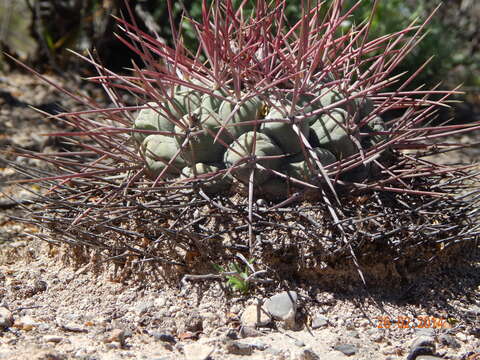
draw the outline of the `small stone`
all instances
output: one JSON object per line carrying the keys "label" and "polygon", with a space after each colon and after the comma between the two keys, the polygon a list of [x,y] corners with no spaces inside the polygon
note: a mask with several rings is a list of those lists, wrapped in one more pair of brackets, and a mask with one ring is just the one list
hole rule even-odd
{"label": "small stone", "polygon": [[274,319],[279,320],[285,321],[295,319],[296,312],[297,308],[297,302],[298,296],[295,291],[285,291],[269,298],[265,303],[265,307],[269,313]]}
{"label": "small stone", "polygon": [[475,305],[471,305],[467,310],[467,315],[469,315],[475,317],[479,317],[480,315],[480,306]]}
{"label": "small stone", "polygon": [[422,336],[429,337],[434,337],[435,335],[435,329],[433,328],[415,328],[415,334],[419,337],[424,337]]}
{"label": "small stone", "polygon": [[251,355],[253,352],[253,346],[249,344],[244,343],[237,341],[231,341],[227,343],[226,348],[228,353],[238,355]]}
{"label": "small stone", "polygon": [[320,358],[313,350],[309,349],[303,349],[296,359],[301,360],[320,360]]}
{"label": "small stone", "polygon": [[226,333],[224,335],[225,338],[230,340],[234,340],[238,339],[238,334],[236,330],[232,329],[228,329]]}
{"label": "small stone", "polygon": [[169,343],[174,344],[176,343],[176,339],[172,335],[163,333],[155,332],[153,332],[149,334],[152,336],[153,336],[155,340]]}
{"label": "small stone", "polygon": [[347,332],[347,336],[355,338],[359,338],[359,334],[358,331],[354,330],[351,330]]}
{"label": "small stone", "polygon": [[107,343],[118,342],[122,348],[125,344],[125,331],[121,329],[113,329],[109,334],[104,340],[104,343]]}
{"label": "small stone", "polygon": [[46,291],[48,286],[46,282],[42,280],[35,280],[33,286],[33,288],[34,294],[38,294],[37,293]]}
{"label": "small stone", "polygon": [[415,360],[442,360],[442,358],[440,357],[429,355],[420,355],[415,358]]}
{"label": "small stone", "polygon": [[12,326],[14,322],[14,320],[12,312],[8,310],[8,309],[4,307],[0,307],[0,328],[7,328]]}
{"label": "small stone", "polygon": [[248,305],[242,314],[240,321],[243,326],[254,328],[260,326],[264,326],[268,325],[271,321],[271,317],[260,307],[260,318],[258,322],[257,305]]}
{"label": "small stone", "polygon": [[317,315],[313,318],[311,326],[313,330],[314,329],[317,329],[322,327],[326,327],[328,324],[328,318],[322,315]]}
{"label": "small stone", "polygon": [[438,339],[441,344],[451,348],[459,348],[460,346],[460,345],[456,339],[452,336],[448,334],[442,334],[440,335],[439,335]]}
{"label": "small stone", "polygon": [[205,344],[195,343],[190,343],[192,344],[188,344],[184,345],[183,349],[186,359],[191,360],[205,360],[209,358],[212,353],[213,353],[214,349],[213,347]]}
{"label": "small stone", "polygon": [[433,353],[435,349],[435,344],[434,339],[435,338],[426,336],[422,336],[417,338],[412,342],[412,343],[410,347],[410,351],[414,351],[416,348],[423,347],[430,347],[432,350],[431,354],[432,353]]}
{"label": "small stone", "polygon": [[417,360],[419,356],[424,355],[431,355],[433,354],[433,350],[432,347],[426,346],[421,346],[416,348],[411,351],[410,352],[407,358],[407,360]]}
{"label": "small stone", "polygon": [[374,331],[376,332],[372,332],[370,335],[371,340],[378,343],[383,341],[384,339],[384,335],[379,331]]}
{"label": "small stone", "polygon": [[295,339],[294,344],[299,347],[304,347],[305,345],[306,344],[302,341],[297,339]]}
{"label": "small stone", "polygon": [[263,333],[259,331],[254,328],[246,326],[242,326],[239,333],[240,337],[244,338],[255,337],[259,337],[264,335]]}
{"label": "small stone", "polygon": [[50,350],[44,350],[46,351],[42,351],[36,354],[35,355],[34,359],[37,360],[64,360],[68,358],[64,355],[64,354]]}
{"label": "small stone", "polygon": [[356,354],[357,350],[356,346],[351,344],[340,344],[336,346],[333,349],[341,352],[347,356],[351,356],[355,354]]}
{"label": "small stone", "polygon": [[59,343],[65,340],[63,337],[56,335],[47,335],[43,337],[43,340],[46,342]]}
{"label": "small stone", "polygon": [[38,323],[28,316],[25,316],[25,317],[15,320],[13,327],[17,328],[18,329],[26,331],[30,331],[34,329],[34,328],[38,326]]}
{"label": "small stone", "polygon": [[147,313],[153,306],[153,304],[146,302],[141,302],[135,306],[135,313],[139,316]]}
{"label": "small stone", "polygon": [[67,323],[60,323],[59,325],[63,330],[67,331],[81,333],[85,333],[89,331],[86,329],[81,325],[71,322]]}
{"label": "small stone", "polygon": [[461,333],[457,333],[456,336],[456,338],[463,342],[466,342],[468,339],[466,334],[459,332]]}
{"label": "small stone", "polygon": [[163,297],[159,297],[154,300],[154,306],[159,307],[157,308],[161,308],[165,306],[166,306],[167,302],[167,300]]}
{"label": "small stone", "polygon": [[185,322],[185,331],[197,333],[195,332],[201,332],[203,329],[203,322],[202,318],[198,315],[192,315],[187,318]]}

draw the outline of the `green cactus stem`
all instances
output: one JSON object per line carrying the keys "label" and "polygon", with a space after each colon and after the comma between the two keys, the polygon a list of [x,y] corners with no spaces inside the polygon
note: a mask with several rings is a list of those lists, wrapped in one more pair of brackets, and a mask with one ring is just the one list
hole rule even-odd
{"label": "green cactus stem", "polygon": [[[286,170],[289,176],[302,180],[309,181],[313,179],[315,175],[319,173],[318,167],[315,160],[314,160],[313,156],[309,156],[310,160],[310,167],[308,161],[304,160],[292,162],[287,165]],[[322,166],[327,166],[337,161],[337,160],[334,154],[328,150],[323,148],[315,148],[314,151],[318,159]]]}
{"label": "green cactus stem", "polygon": [[[133,129],[136,130],[146,130],[168,132],[173,132],[174,127],[174,123],[167,118],[167,117],[163,115],[161,110],[157,103],[153,102],[146,103],[149,108],[143,109],[139,112],[134,122]],[[137,132],[133,132],[133,137],[138,144],[141,144],[147,136],[152,134]]]}
{"label": "green cactus stem", "polygon": [[[301,141],[302,141],[297,133],[293,128],[292,123],[276,121],[274,122],[266,122],[262,124],[260,131],[274,140],[284,152],[291,154],[295,154],[302,151]],[[290,106],[283,106],[278,102],[273,105],[264,119],[284,119],[288,117],[290,113]],[[309,132],[309,122],[306,120],[298,123],[299,130],[307,139]]]}
{"label": "green cactus stem", "polygon": [[318,146],[330,150],[335,155],[338,160],[349,156],[357,152],[357,147],[344,127],[348,125],[347,120],[349,115],[344,109],[336,108],[324,114],[315,121],[311,126],[312,129],[318,140]]}
{"label": "green cactus stem", "polygon": [[228,138],[228,143],[232,143],[236,138],[245,133],[254,129],[254,125],[250,124],[235,126],[234,125],[249,121],[253,121],[259,118],[259,114],[262,106],[262,103],[258,97],[254,97],[241,104],[237,110],[235,110],[236,104],[226,100],[221,103],[218,114],[226,127],[222,132],[226,132],[230,135]]}
{"label": "green cactus stem", "polygon": [[[199,163],[213,163],[221,161],[226,148],[222,142],[227,142],[229,138],[225,132],[215,142],[215,137],[221,127],[221,120],[217,114],[198,107],[192,114],[186,114],[182,119],[182,123],[189,127],[188,131],[195,132],[202,131],[197,134],[189,134],[188,144],[182,150],[182,157],[192,164]],[[179,126],[175,126],[175,132],[178,134],[184,134],[184,136],[177,136],[176,139],[179,146],[183,144],[188,132]]]}
{"label": "green cactus stem", "polygon": [[[240,161],[253,156],[258,157],[275,156],[282,155],[282,151],[267,135],[252,131],[240,136],[237,140],[226,152],[224,158],[225,165],[228,167],[239,165]],[[232,171],[233,176],[244,183],[248,183],[250,176],[251,164],[243,163],[240,167]],[[269,158],[256,160],[256,163],[268,169],[279,170],[282,162],[282,158]],[[271,177],[271,173],[266,170],[255,168],[254,181],[255,185],[260,185],[264,183]]]}
{"label": "green cactus stem", "polygon": [[[175,157],[179,149],[176,141],[173,137],[162,135],[148,135],[142,143],[141,149],[144,155],[147,173],[154,178],[158,177],[166,167],[165,173],[167,176],[172,175],[178,175],[180,171],[185,165],[185,161],[179,156]],[[173,159],[174,159],[170,165],[167,164]]]}

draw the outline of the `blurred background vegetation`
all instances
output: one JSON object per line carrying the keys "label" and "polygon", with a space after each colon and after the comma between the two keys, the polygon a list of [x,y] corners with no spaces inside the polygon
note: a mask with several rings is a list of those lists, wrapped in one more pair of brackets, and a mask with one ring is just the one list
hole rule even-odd
{"label": "blurred background vegetation", "polygon": [[[88,67],[65,49],[72,49],[84,54],[88,49],[95,53],[105,66],[119,72],[130,65],[133,54],[115,38],[115,21],[111,15],[129,14],[123,0],[0,0],[0,49],[30,64],[41,71],[53,71],[60,74],[70,71],[88,72]],[[425,19],[437,6],[441,5],[428,28],[428,35],[398,70],[412,72],[424,63],[432,54],[436,56],[414,85],[425,84],[430,87],[442,82],[443,86],[452,87],[462,83],[465,90],[478,102],[480,83],[480,0],[380,0],[373,21],[370,36],[372,38],[400,30],[416,18]],[[166,0],[129,0],[136,23],[144,30],[158,33],[167,43],[171,36]],[[195,48],[196,44],[193,28],[188,22],[180,22],[184,8],[193,18],[199,18],[201,11],[201,0],[183,0],[183,8],[178,1],[173,1],[175,21],[182,26],[184,40],[188,47]],[[346,29],[355,23],[359,23],[370,15],[372,1],[364,1],[351,19],[343,24]],[[292,24],[301,14],[299,0],[287,0],[286,16]],[[0,70],[4,75],[15,69],[15,64],[0,54]],[[356,0],[346,0],[346,5],[351,6]]]}

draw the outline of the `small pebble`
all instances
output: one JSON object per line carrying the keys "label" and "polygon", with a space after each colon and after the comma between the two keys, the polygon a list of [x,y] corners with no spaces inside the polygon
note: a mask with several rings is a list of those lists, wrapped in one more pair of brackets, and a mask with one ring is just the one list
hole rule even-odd
{"label": "small pebble", "polygon": [[153,332],[149,334],[155,338],[155,340],[169,343],[174,344],[176,343],[176,340],[173,335],[161,333],[157,332]]}
{"label": "small pebble", "polygon": [[240,337],[244,338],[255,337],[259,337],[264,335],[262,332],[255,329],[251,327],[246,326],[242,326],[239,333]]}
{"label": "small pebble", "polygon": [[320,360],[320,358],[313,350],[309,349],[303,349],[296,359],[301,360]]}
{"label": "small pebble", "polygon": [[64,339],[64,338],[60,336],[56,335],[45,335],[43,338],[45,342],[59,343],[65,340]]}
{"label": "small pebble", "polygon": [[357,350],[356,346],[355,346],[351,344],[340,344],[336,346],[333,349],[339,351],[348,356],[352,356],[352,355],[356,354]]}
{"label": "small pebble", "polygon": [[328,324],[328,318],[322,315],[317,315],[313,318],[311,326],[313,328],[311,329],[316,329],[327,326]]}
{"label": "small pebble", "polygon": [[228,353],[238,355],[251,355],[253,352],[253,346],[249,344],[244,343],[237,341],[231,341],[227,343],[226,348]]}
{"label": "small pebble", "polygon": [[297,307],[298,294],[294,291],[284,291],[269,298],[265,303],[265,307],[268,311],[271,316],[275,319],[285,321],[295,319]]}
{"label": "small pebble", "polygon": [[104,340],[104,343],[107,343],[118,342],[122,348],[125,344],[125,331],[121,329],[113,329],[109,334]]}
{"label": "small pebble", "polygon": [[67,331],[81,333],[85,333],[89,331],[86,329],[81,325],[74,323],[70,322],[68,323],[60,323],[59,325],[63,330]]}
{"label": "small pebble", "polygon": [[0,328],[7,328],[12,326],[14,322],[13,314],[8,309],[4,307],[0,307]]}
{"label": "small pebble", "polygon": [[247,306],[242,314],[240,321],[243,326],[254,328],[260,326],[265,326],[271,323],[271,317],[262,309],[260,309],[260,318],[258,321],[258,314],[257,310],[258,308],[256,304]]}
{"label": "small pebble", "polygon": [[420,336],[422,337],[415,338],[410,347],[410,351],[413,351],[417,348],[422,347],[428,347],[432,349],[432,353],[433,353],[435,349],[435,345],[434,338],[432,337],[424,336]]}
{"label": "small pebble", "polygon": [[186,359],[191,360],[207,360],[213,352],[214,348],[210,346],[205,344],[195,343],[190,343],[192,344],[188,344],[184,345],[183,349]]}
{"label": "small pebble", "polygon": [[359,338],[359,334],[358,331],[354,330],[351,330],[346,333],[347,335],[347,336],[355,338]]}
{"label": "small pebble", "polygon": [[304,347],[305,345],[306,344],[302,341],[297,339],[295,339],[294,344],[299,347]]}
{"label": "small pebble", "polygon": [[451,348],[459,348],[460,346],[460,345],[456,339],[452,336],[448,334],[443,334],[439,335],[438,339],[441,344],[447,346]]}

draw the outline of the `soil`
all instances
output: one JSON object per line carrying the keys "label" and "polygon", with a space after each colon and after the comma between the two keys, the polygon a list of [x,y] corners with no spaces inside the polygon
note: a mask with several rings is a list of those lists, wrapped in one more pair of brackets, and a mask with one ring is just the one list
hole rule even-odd
{"label": "soil", "polygon": [[[365,288],[356,284],[327,289],[321,285],[279,281],[267,286],[256,286],[246,294],[239,294],[225,287],[225,282],[216,280],[183,281],[173,284],[128,277],[112,265],[95,266],[95,260],[81,265],[69,262],[71,248],[54,245],[34,226],[14,219],[22,213],[22,208],[9,198],[28,199],[31,184],[20,191],[4,182],[20,177],[7,162],[16,160],[32,166],[42,166],[37,161],[16,156],[11,150],[17,147],[35,151],[58,147],[52,137],[40,135],[64,126],[27,107],[32,104],[51,114],[63,107],[71,109],[76,107],[69,98],[54,92],[45,84],[29,75],[17,73],[0,78],[0,143],[6,151],[1,171],[0,216],[0,328],[2,319],[11,315],[14,322],[0,331],[0,359],[208,359],[330,359],[405,359],[409,356],[411,343],[424,335],[434,340],[436,357],[446,359],[480,359],[480,252],[476,251],[466,255],[462,265],[453,267],[446,266],[435,273],[423,272],[409,284],[393,288]],[[245,308],[284,290],[294,290],[300,295],[295,326],[277,320],[258,329],[242,330],[241,315]],[[477,144],[461,151],[445,154],[439,161],[446,163],[473,163],[478,159],[480,148]],[[476,143],[477,132],[453,137],[452,141]],[[78,87],[79,79],[52,78],[66,86]],[[82,84],[82,91],[101,97],[95,88]],[[346,355],[345,345],[355,348],[355,355]],[[325,320],[321,327],[315,325],[319,318]]]}

